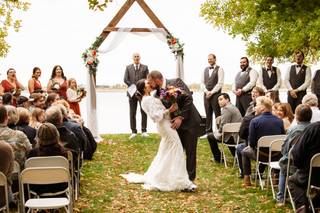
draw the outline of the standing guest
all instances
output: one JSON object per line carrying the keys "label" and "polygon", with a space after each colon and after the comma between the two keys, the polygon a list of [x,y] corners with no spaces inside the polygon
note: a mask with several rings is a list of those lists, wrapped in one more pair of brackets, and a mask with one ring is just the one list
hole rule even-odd
{"label": "standing guest", "polygon": [[283,156],[281,158],[279,161],[280,167],[279,183],[278,185],[279,191],[277,194],[277,202],[279,203],[283,203],[284,201],[284,197],[285,185],[287,168],[288,160],[288,154],[290,149],[294,144],[298,138],[302,133],[306,127],[310,124],[310,120],[312,116],[312,112],[310,106],[309,106],[305,104],[301,104],[299,105],[298,105],[295,111],[296,118],[297,122],[297,125],[293,126],[290,127],[288,131],[287,135],[282,146],[281,152]]}
{"label": "standing guest", "polygon": [[68,83],[67,79],[64,74],[62,67],[60,65],[56,65],[53,69],[50,80],[49,81],[47,86],[47,90],[48,94],[52,92],[59,94],[60,98],[67,99],[67,95],[66,92],[68,88]]}
{"label": "standing guest", "polygon": [[20,95],[23,88],[23,85],[18,81],[16,76],[16,72],[13,68],[9,68],[7,72],[7,79],[5,79],[1,81],[0,90],[0,94],[3,95],[3,94],[8,92],[12,94],[13,96],[13,105],[16,106],[16,100]]}
{"label": "standing guest", "polygon": [[[317,153],[320,153],[320,122],[316,122],[307,126],[304,130],[299,140],[292,149],[292,153],[293,163],[297,168],[296,172],[290,176],[288,184],[297,212],[308,212],[308,200],[306,195],[310,165],[311,158]],[[312,172],[311,185],[320,186],[319,182],[320,178],[320,172],[319,167]],[[319,194],[314,198],[318,201],[313,203],[316,208],[320,206],[319,198]]]}
{"label": "standing guest", "polygon": [[303,64],[304,58],[304,53],[301,51],[296,51],[295,54],[295,64],[291,65],[288,69],[285,76],[285,83],[288,90],[288,97],[287,101],[290,105],[293,111],[294,111],[297,105],[301,104],[303,96],[306,95],[306,91],[309,86],[310,86],[311,80],[311,72],[310,67],[307,66]]}
{"label": "standing guest", "polygon": [[265,93],[269,91],[273,91],[274,92],[276,96],[275,97],[276,102],[279,102],[279,89],[281,85],[281,76],[280,69],[274,66],[273,67],[274,60],[273,56],[267,56],[265,62],[265,66],[261,68],[260,72],[259,73],[258,82],[257,82],[260,88],[261,87],[264,91]]}
{"label": "standing guest", "polygon": [[236,106],[239,110],[242,116],[244,116],[246,111],[249,106],[249,105],[252,100],[251,96],[251,92],[256,83],[258,77],[258,73],[252,68],[249,65],[249,59],[246,57],[242,57],[240,60],[240,66],[241,70],[236,74],[235,81],[232,88],[233,92],[236,96]]}
{"label": "standing guest", "polygon": [[311,85],[311,89],[312,93],[313,93],[317,96],[318,100],[318,107],[320,107],[320,70],[316,70],[318,71],[315,71],[314,77],[313,77]]}
{"label": "standing guest", "polygon": [[[135,87],[136,84],[138,80],[142,79],[146,79],[149,72],[148,67],[147,65],[144,65],[140,63],[140,58],[141,60],[139,53],[134,53],[133,56],[133,64],[128,65],[126,68],[124,76],[124,82],[128,87],[129,88]],[[141,114],[141,124],[142,136],[144,137],[148,137],[147,130],[147,116],[146,114],[141,107],[141,101],[139,101],[135,95],[131,95],[127,91],[127,95],[129,99],[130,115],[130,125],[132,133],[129,138],[130,139],[131,139],[135,138],[137,134],[136,121],[136,116],[137,106],[138,102],[139,102]]]}
{"label": "standing guest", "polygon": [[18,130],[22,131],[27,137],[29,141],[32,145],[34,148],[36,141],[36,129],[30,126],[29,125],[31,117],[31,114],[29,110],[25,108],[21,107],[18,107],[17,109],[18,117],[18,121],[15,129]]}
{"label": "standing guest", "polygon": [[45,122],[45,113],[44,109],[36,107],[32,109],[31,113],[31,117],[29,125],[34,128],[37,129],[39,128],[41,124]]}
{"label": "standing guest", "polygon": [[[277,117],[271,114],[272,106],[273,104],[271,100],[263,96],[256,98],[257,105],[255,106],[256,114],[260,114],[260,115],[252,119],[250,123],[249,130],[249,137],[248,135],[249,142],[249,146],[245,147],[241,152],[242,156],[243,172],[244,176],[244,180],[243,187],[251,186],[250,176],[251,172],[251,162],[250,164],[251,159],[256,160],[258,141],[261,137],[271,135],[278,135],[285,134],[284,126],[283,125],[283,121]],[[265,150],[260,150],[263,152]],[[266,157],[267,155],[265,151]]]}
{"label": "standing guest", "polygon": [[[14,156],[13,151],[10,145],[4,141],[2,140],[0,140],[0,172],[2,172],[7,178],[8,186],[11,186],[12,180],[11,182],[11,177],[13,169],[14,163]],[[6,201],[5,198],[5,192],[3,187],[1,185],[0,190],[0,206],[4,206]]]}
{"label": "standing guest", "polygon": [[41,69],[38,67],[34,67],[33,70],[32,76],[30,80],[28,82],[28,88],[30,95],[33,93],[41,93],[43,92],[40,80],[39,79],[41,75]]}
{"label": "standing guest", "polygon": [[[213,133],[209,134],[207,138],[212,152],[214,161],[220,163],[221,159],[221,153],[218,147],[218,142],[221,142],[222,138],[222,131],[224,124],[241,122],[242,121],[242,117],[238,108],[231,104],[229,95],[226,93],[221,93],[218,97],[218,101],[219,105],[221,108],[221,120],[220,124],[219,129]],[[224,142],[230,144],[235,144],[235,142],[234,138],[232,134],[225,134]],[[235,155],[235,148],[233,147],[228,147],[233,156]]]}
{"label": "standing guest", "polygon": [[277,105],[276,112],[276,116],[281,119],[283,120],[284,127],[286,131],[288,130],[294,118],[294,116],[291,107],[288,103],[279,103],[281,104]]}
{"label": "standing guest", "polygon": [[74,78],[70,78],[68,82],[69,87],[67,91],[67,100],[69,104],[71,110],[72,109],[77,115],[81,116],[80,107],[79,102],[81,101],[85,94],[82,92],[83,93],[78,93],[78,88],[76,80]]}
{"label": "standing guest", "polygon": [[218,96],[220,95],[224,81],[224,72],[223,68],[216,64],[216,57],[213,53],[208,55],[208,60],[209,66],[205,68],[202,79],[201,86],[204,92],[204,104],[206,116],[206,132],[207,134],[212,132],[212,128],[213,112],[214,112],[216,118],[221,115],[220,107],[218,101]]}

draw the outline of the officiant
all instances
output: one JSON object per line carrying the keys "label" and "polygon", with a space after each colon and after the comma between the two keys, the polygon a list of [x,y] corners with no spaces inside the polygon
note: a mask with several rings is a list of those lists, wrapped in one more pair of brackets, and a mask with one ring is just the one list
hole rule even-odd
{"label": "officiant", "polygon": [[133,64],[127,65],[126,68],[124,76],[124,82],[128,87],[127,95],[129,99],[130,115],[130,125],[132,133],[129,138],[130,139],[137,137],[136,118],[137,105],[139,101],[139,103],[141,114],[141,125],[142,137],[148,137],[147,130],[147,117],[146,113],[142,110],[141,105],[141,101],[140,101],[136,98],[134,94],[136,90],[136,86],[135,86],[138,80],[142,79],[146,79],[149,72],[148,67],[147,65],[144,65],[139,62],[141,58],[139,53],[134,53],[133,56]]}

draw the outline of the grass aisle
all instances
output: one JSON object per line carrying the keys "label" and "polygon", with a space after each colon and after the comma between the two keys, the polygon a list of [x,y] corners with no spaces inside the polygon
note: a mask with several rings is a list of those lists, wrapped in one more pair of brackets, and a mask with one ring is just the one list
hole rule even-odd
{"label": "grass aisle", "polygon": [[276,208],[272,196],[271,189],[268,193],[257,188],[242,189],[241,185],[243,180],[238,179],[237,169],[228,168],[226,170],[223,165],[218,165],[210,161],[211,153],[207,140],[203,139],[198,141],[197,158],[197,178],[195,182],[199,187],[195,193],[145,191],[139,184],[128,184],[119,174],[131,171],[133,172],[142,173],[147,169],[157,151],[159,143],[159,136],[153,133],[150,138],[144,139],[139,136],[132,141],[127,140],[128,135],[107,135],[103,136],[105,140],[99,144],[93,160],[85,162],[83,169],[83,175],[81,181],[81,193],[80,198],[76,203],[75,209],[81,212],[288,212],[292,211],[289,205],[281,208]]}

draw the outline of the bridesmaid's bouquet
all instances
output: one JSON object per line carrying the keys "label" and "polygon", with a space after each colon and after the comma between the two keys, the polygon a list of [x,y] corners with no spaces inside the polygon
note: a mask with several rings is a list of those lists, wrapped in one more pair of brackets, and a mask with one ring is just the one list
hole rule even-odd
{"label": "bridesmaid's bouquet", "polygon": [[[182,94],[182,90],[179,88],[173,86],[169,86],[165,89],[160,89],[160,99],[165,107],[168,109],[173,104],[177,102],[178,97]],[[174,117],[179,116],[180,114],[180,110],[178,110],[172,113]]]}

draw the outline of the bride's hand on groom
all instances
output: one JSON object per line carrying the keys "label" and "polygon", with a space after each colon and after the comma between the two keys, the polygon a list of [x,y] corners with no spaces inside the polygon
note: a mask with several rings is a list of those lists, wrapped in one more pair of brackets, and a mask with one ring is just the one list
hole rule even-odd
{"label": "bride's hand on groom", "polygon": [[178,110],[178,104],[176,103],[174,103],[170,106],[169,111],[170,113],[174,112]]}
{"label": "bride's hand on groom", "polygon": [[183,117],[179,116],[174,118],[171,120],[171,128],[176,129],[178,129],[180,126],[182,122],[182,118]]}

